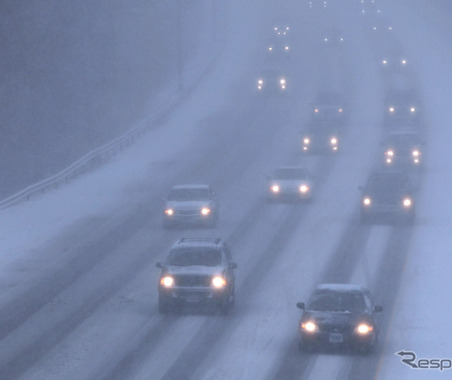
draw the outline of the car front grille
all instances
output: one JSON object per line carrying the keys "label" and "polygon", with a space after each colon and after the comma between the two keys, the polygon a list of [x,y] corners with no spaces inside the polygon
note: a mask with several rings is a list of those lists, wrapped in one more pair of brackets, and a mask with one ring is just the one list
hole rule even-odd
{"label": "car front grille", "polygon": [[179,275],[175,277],[175,280],[176,286],[183,287],[206,287],[210,286],[211,282],[211,276],[201,275]]}

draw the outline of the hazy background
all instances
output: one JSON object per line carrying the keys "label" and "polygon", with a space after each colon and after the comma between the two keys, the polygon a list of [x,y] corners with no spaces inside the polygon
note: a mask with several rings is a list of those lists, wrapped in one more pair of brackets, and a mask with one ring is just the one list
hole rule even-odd
{"label": "hazy background", "polygon": [[[149,105],[163,89],[174,92],[178,90],[177,69],[179,45],[184,70],[194,58],[203,61],[196,72],[185,72],[184,82],[193,82],[212,57],[224,26],[224,6],[210,1],[194,0],[183,2],[176,0],[118,0],[78,0],[70,1],[48,0],[3,0],[0,4],[0,157],[0,199],[61,170],[85,154],[125,132],[146,116]],[[178,39],[178,10],[180,14],[180,45]]]}

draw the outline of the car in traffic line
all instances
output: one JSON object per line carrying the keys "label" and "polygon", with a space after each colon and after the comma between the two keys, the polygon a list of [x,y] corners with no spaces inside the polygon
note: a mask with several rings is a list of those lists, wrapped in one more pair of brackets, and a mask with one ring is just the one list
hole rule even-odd
{"label": "car in traffic line", "polygon": [[159,313],[168,313],[184,305],[199,306],[207,304],[215,306],[225,315],[235,303],[235,270],[238,266],[232,259],[232,255],[227,243],[220,238],[181,238],[172,247],[164,264],[160,263],[155,264],[161,271],[158,287],[159,299]]}
{"label": "car in traffic line", "polygon": [[168,228],[177,225],[200,225],[204,226],[215,227],[219,218],[219,203],[215,193],[210,185],[200,184],[190,184],[186,185],[176,185],[170,191],[165,204],[163,215],[163,227]]}
{"label": "car in traffic line", "polygon": [[394,89],[396,90],[391,90],[387,93],[385,101],[385,119],[384,121],[385,125],[392,127],[400,127],[408,125],[413,125],[417,126],[419,124],[420,116],[420,110],[421,102],[416,92],[411,89]]}
{"label": "car in traffic line", "polygon": [[303,129],[301,136],[301,149],[303,153],[335,153],[339,151],[340,143],[340,128],[334,124],[310,123]]}
{"label": "car in traffic line", "polygon": [[359,188],[362,193],[361,200],[361,222],[366,223],[376,222],[382,218],[394,222],[405,222],[410,224],[414,222],[415,216],[415,206],[413,186],[406,172],[387,169],[373,172],[368,179],[366,185]]}
{"label": "car in traffic line", "polygon": [[281,70],[275,69],[264,69],[258,77],[256,84],[256,88],[258,93],[270,95],[287,93],[288,89],[288,82],[287,77]]}
{"label": "car in traffic line", "polygon": [[269,179],[268,195],[270,201],[283,200],[294,200],[296,201],[301,200],[312,201],[313,181],[311,173],[307,168],[301,167],[294,167],[288,166],[277,168]]}
{"label": "car in traffic line", "polygon": [[341,284],[322,284],[317,286],[306,304],[302,302],[297,302],[297,307],[303,311],[298,326],[298,347],[300,351],[309,351],[314,349],[337,348],[345,348],[364,353],[371,351],[377,345],[379,330],[379,323],[375,315],[384,309],[380,306],[375,306],[370,291],[366,288],[359,285]]}
{"label": "car in traffic line", "polygon": [[346,112],[346,107],[345,102],[342,96],[338,92],[328,90],[318,93],[311,107],[311,121],[314,123],[321,123],[339,126],[343,126],[345,124]]}
{"label": "car in traffic line", "polygon": [[423,147],[425,146],[425,142],[418,131],[407,131],[403,130],[389,133],[388,134],[381,143],[383,150],[384,165],[390,167],[395,167],[407,169],[416,167],[417,168],[421,167],[423,160]]}

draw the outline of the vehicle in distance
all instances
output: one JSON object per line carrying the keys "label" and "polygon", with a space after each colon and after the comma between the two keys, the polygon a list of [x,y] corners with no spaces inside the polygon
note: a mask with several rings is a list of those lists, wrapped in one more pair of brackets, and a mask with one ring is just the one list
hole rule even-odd
{"label": "vehicle in distance", "polygon": [[303,153],[311,153],[338,152],[339,148],[339,129],[335,125],[316,123],[311,123],[305,127],[301,134],[301,148]]}
{"label": "vehicle in distance", "polygon": [[381,144],[383,148],[384,164],[385,166],[406,168],[415,167],[421,167],[423,160],[423,148],[425,144],[419,132],[413,131],[400,131],[389,133],[384,139]]}
{"label": "vehicle in distance", "polygon": [[174,244],[164,264],[160,263],[155,264],[161,271],[158,288],[159,298],[159,313],[167,313],[184,305],[193,305],[198,306],[209,304],[217,307],[223,313],[227,313],[234,304],[235,298],[235,270],[238,266],[232,259],[232,254],[226,242],[219,238],[182,238]]}
{"label": "vehicle in distance", "polygon": [[280,167],[275,170],[269,181],[269,201],[284,200],[303,200],[312,201],[312,194],[313,182],[311,174],[307,168],[299,167]]}
{"label": "vehicle in distance", "polygon": [[312,122],[317,123],[328,123],[332,125],[341,126],[345,125],[345,104],[344,100],[340,94],[336,92],[332,91],[321,91],[316,97],[312,106]]}
{"label": "vehicle in distance", "polygon": [[327,46],[342,46],[345,40],[343,35],[338,29],[332,28],[324,32],[323,35],[322,40],[323,38],[323,43]]}
{"label": "vehicle in distance", "polygon": [[379,325],[375,314],[382,311],[382,307],[374,305],[373,299],[368,289],[358,285],[340,284],[321,284],[316,288],[306,304],[302,302],[297,302],[297,307],[303,311],[298,326],[298,346],[300,351],[319,349],[344,347],[356,351],[365,353],[371,351],[377,343],[379,331]]}
{"label": "vehicle in distance", "polygon": [[373,172],[370,176],[365,186],[358,188],[362,191],[361,204],[361,221],[365,223],[375,222],[381,218],[395,222],[399,221],[413,224],[415,216],[415,204],[413,194],[413,187],[407,174],[401,171],[382,170]]}
{"label": "vehicle in distance", "polygon": [[261,75],[258,77],[256,85],[257,90],[259,93],[272,94],[277,94],[286,93],[288,89],[288,82],[286,76],[278,70],[274,69],[267,69],[262,71]]}
{"label": "vehicle in distance", "polygon": [[410,89],[406,90],[396,89],[398,90],[391,90],[387,93],[385,101],[385,125],[392,127],[399,127],[409,125],[416,125],[419,123],[420,115],[420,101],[415,91]]}
{"label": "vehicle in distance", "polygon": [[289,33],[290,29],[290,26],[286,25],[275,25],[273,28],[275,35],[282,38],[286,37]]}
{"label": "vehicle in distance", "polygon": [[166,228],[178,225],[205,225],[213,227],[217,224],[219,217],[219,203],[216,195],[210,185],[179,185],[172,187],[166,200],[163,216],[163,226]]}

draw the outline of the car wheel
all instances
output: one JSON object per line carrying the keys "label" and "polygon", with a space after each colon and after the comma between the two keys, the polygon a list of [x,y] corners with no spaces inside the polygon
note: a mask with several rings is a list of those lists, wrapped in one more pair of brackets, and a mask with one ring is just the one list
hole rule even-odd
{"label": "car wheel", "polygon": [[158,306],[158,310],[160,314],[166,314],[170,312],[171,307],[169,299],[165,296],[159,296]]}

